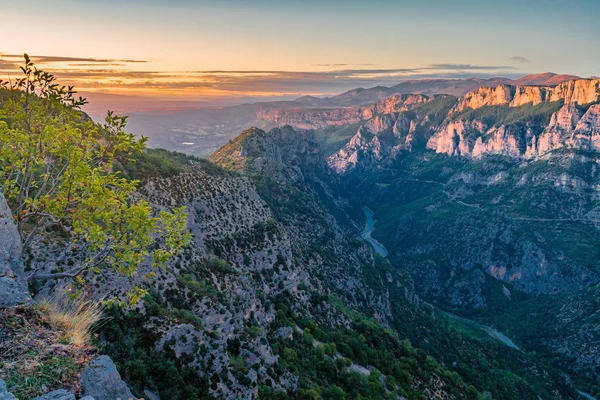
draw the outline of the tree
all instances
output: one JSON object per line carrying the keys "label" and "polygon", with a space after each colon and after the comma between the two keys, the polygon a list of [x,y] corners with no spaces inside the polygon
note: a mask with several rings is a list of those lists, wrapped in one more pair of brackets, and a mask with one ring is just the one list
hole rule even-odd
{"label": "tree", "polygon": [[346,399],[346,395],[343,389],[340,387],[334,384],[333,384],[327,388],[323,391],[323,397],[324,399],[333,400],[342,400]]}
{"label": "tree", "polygon": [[28,279],[76,278],[91,271],[98,273],[104,268],[113,268],[124,274],[133,274],[144,260],[151,258],[155,266],[164,265],[169,258],[179,252],[189,241],[189,235],[185,231],[186,218],[183,208],[157,211],[135,194],[139,182],[126,179],[113,169],[113,163],[117,158],[127,161],[145,148],[145,139],[137,140],[134,135],[125,133],[126,118],[109,112],[103,125],[96,124],[79,109],[87,102],[80,97],[75,99],[73,87],[58,86],[55,76],[37,69],[26,54],[25,63],[21,68],[24,76],[12,82],[0,82],[0,99],[5,99],[0,105],[0,189],[5,196],[15,219],[24,249],[30,249],[34,243],[46,242],[48,246],[45,264],[37,271],[52,267],[53,273],[32,273]]}

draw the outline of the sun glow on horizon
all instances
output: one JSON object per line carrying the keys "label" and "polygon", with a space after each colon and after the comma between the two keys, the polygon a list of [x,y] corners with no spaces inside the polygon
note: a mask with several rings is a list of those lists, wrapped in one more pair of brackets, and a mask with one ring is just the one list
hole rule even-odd
{"label": "sun glow on horizon", "polygon": [[[0,77],[17,74],[24,50],[29,53],[38,66],[56,75],[62,83],[72,85],[84,92],[201,100],[206,99],[300,95],[331,95],[357,87],[390,86],[404,80],[428,78],[505,77],[511,78],[537,72],[548,71],[583,76],[600,75],[600,53],[588,51],[598,47],[600,32],[596,17],[600,14],[600,2],[583,0],[576,5],[555,2],[552,7],[540,7],[541,0],[493,2],[431,0],[427,6],[420,2],[375,0],[368,4],[356,0],[322,2],[313,0],[303,2],[259,0],[255,2],[196,0],[132,0],[124,3],[114,0],[49,0],[33,4],[30,0],[0,0],[4,15],[3,30],[17,34],[0,38]],[[482,20],[481,15],[493,15],[498,18]]]}

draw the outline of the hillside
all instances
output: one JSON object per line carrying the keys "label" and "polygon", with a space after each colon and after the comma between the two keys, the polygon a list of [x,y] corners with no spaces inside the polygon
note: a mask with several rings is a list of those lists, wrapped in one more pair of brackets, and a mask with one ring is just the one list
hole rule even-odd
{"label": "hillside", "polygon": [[[477,398],[486,390],[496,398],[515,398],[515,392],[530,397],[560,393],[563,398],[576,398],[576,393],[556,370],[517,350],[511,350],[479,328],[437,310],[414,294],[411,279],[374,254],[368,244],[359,240],[360,209],[339,196],[339,183],[325,181],[326,165],[309,134],[287,129],[271,132],[249,131],[214,157],[226,170],[212,164],[162,152],[151,151],[138,160],[141,165],[153,166],[146,159],[177,167],[164,173],[151,168],[126,169],[127,173],[144,181],[139,193],[158,206],[186,205],[193,242],[183,255],[149,282],[140,279],[151,270],[144,266],[133,281],[120,275],[90,277],[88,288],[95,297],[121,296],[134,285],[142,284],[150,293],[135,310],[108,309],[111,320],[100,327],[100,350],[113,358],[123,378],[138,397],[148,390],[166,398],[278,398],[329,397],[345,393],[348,397],[387,398]],[[241,162],[227,162],[231,157],[242,158]],[[289,135],[297,136],[296,144],[289,142]],[[281,160],[297,159],[293,166]]]}

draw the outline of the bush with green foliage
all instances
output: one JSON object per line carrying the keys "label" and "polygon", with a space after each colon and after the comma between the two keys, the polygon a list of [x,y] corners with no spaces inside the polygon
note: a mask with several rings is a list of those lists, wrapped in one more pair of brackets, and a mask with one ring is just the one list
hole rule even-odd
{"label": "bush with green foliage", "polygon": [[132,275],[147,256],[151,256],[155,265],[163,265],[189,241],[189,236],[185,233],[186,219],[182,208],[155,213],[150,204],[133,196],[139,182],[126,178],[114,171],[113,164],[118,157],[125,165],[145,148],[145,139],[140,140],[125,132],[126,117],[120,117],[109,112],[103,125],[97,125],[78,109],[86,102],[81,98],[75,99],[73,87],[58,86],[53,75],[37,69],[26,54],[23,68],[23,76],[10,84],[0,82],[6,92],[0,111],[0,190],[5,196],[16,222],[25,250],[45,236],[46,231],[58,232],[61,239],[54,241],[44,265],[55,269],[50,273],[33,272],[29,279],[79,278],[89,271],[99,273],[102,267],[111,267],[124,274]]}

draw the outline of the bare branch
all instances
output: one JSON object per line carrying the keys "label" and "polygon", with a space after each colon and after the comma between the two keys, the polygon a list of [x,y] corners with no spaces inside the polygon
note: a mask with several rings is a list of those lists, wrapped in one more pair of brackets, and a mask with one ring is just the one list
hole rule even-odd
{"label": "bare branch", "polygon": [[65,272],[55,273],[44,274],[40,273],[36,273],[28,277],[27,281],[34,280],[49,280],[65,278],[74,278],[86,270],[85,266],[81,266],[76,268],[75,268]]}

